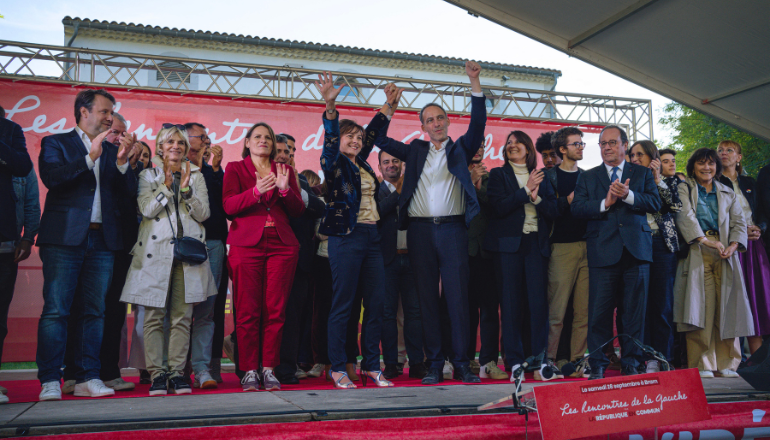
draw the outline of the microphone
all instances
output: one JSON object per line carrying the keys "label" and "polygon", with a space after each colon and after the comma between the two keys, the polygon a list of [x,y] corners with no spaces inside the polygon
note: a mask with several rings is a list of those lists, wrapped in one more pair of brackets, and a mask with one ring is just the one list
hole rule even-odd
{"label": "microphone", "polygon": [[512,371],[512,377],[517,377],[521,375],[523,375],[524,372],[527,368],[535,363],[537,359],[533,356],[532,356],[528,358],[521,364],[521,365]]}
{"label": "microphone", "polygon": [[572,362],[568,362],[562,366],[561,371],[562,375],[566,376],[564,377],[569,377],[573,374],[577,372],[577,368],[575,364]]}
{"label": "microphone", "polygon": [[541,376],[544,381],[553,379],[555,375],[555,373],[554,368],[549,365],[545,362],[543,362],[542,364],[541,362],[540,373]]}

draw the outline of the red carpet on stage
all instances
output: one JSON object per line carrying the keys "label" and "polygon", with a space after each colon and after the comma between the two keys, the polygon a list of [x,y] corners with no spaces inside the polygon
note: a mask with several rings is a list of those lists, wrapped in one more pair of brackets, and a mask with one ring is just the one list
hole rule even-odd
{"label": "red carpet on stage", "polygon": [[[352,420],[228,426],[217,427],[169,429],[160,430],[60,435],[44,436],[48,440],[93,440],[107,437],[116,440],[163,440],[224,439],[239,440],[262,439],[290,440],[313,439],[363,439],[370,440],[395,438],[429,440],[457,439],[461,440],[488,439],[538,440],[542,438],[536,413],[530,415],[527,427],[524,416],[509,414],[489,415],[421,417],[417,418]],[[680,439],[692,439],[707,438],[715,440],[770,438],[770,401],[709,404],[712,420],[688,424],[658,427],[657,438],[670,439],[675,435]],[[634,432],[629,432],[597,437],[596,440],[654,440],[656,436],[653,428]],[[575,432],[575,438],[580,438],[580,433]]]}
{"label": "red carpet on stage", "polygon": [[[20,380],[18,381],[8,381],[1,383],[9,390],[7,394],[10,399],[10,403],[31,402],[38,401],[38,396],[40,392],[40,383],[36,380]],[[217,389],[209,390],[193,389],[192,395],[205,394],[243,392],[237,376],[233,373],[223,373],[222,376],[224,381]],[[299,385],[282,385],[282,391],[297,391],[333,389],[333,383],[322,378],[310,378],[301,380]],[[133,382],[137,384],[134,390],[116,392],[115,396],[102,397],[98,399],[115,398],[149,397],[149,384],[139,385],[139,377],[126,377],[125,380]],[[431,385],[422,385],[420,379],[413,379],[408,377],[408,368],[402,376],[392,380],[397,387],[433,386]],[[481,384],[509,383],[508,379],[504,380],[481,379]],[[446,380],[438,386],[444,386],[459,385],[463,383],[453,380]],[[83,397],[76,397],[64,394],[62,400],[79,399],[86,399]],[[527,374],[525,381],[534,381],[531,374]],[[359,390],[363,388],[360,381],[356,383]],[[371,382],[367,382],[367,387],[375,387]],[[586,380],[584,379],[563,379],[566,380]]]}

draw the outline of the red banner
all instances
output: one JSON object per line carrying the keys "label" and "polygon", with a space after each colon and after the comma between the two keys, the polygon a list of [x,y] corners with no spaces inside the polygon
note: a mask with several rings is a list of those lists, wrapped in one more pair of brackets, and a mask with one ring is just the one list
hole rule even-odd
{"label": "red banner", "polygon": [[[155,149],[154,141],[161,124],[167,122],[176,123],[197,122],[206,126],[213,144],[223,146],[225,163],[240,159],[246,132],[254,122],[264,121],[271,125],[276,133],[287,133],[295,137],[297,150],[295,160],[298,172],[309,168],[320,174],[319,159],[323,143],[322,106],[316,105],[215,97],[118,90],[110,90],[117,100],[116,111],[128,120],[128,132],[132,133]],[[68,132],[74,128],[74,97],[81,88],[61,85],[31,82],[0,80],[1,105],[6,109],[7,118],[21,125],[25,133],[27,146],[36,168],[42,138],[51,134]],[[2,361],[33,361],[35,355],[37,322],[42,308],[42,279],[41,264],[35,247],[33,255],[22,263],[9,316],[9,330]],[[541,132],[559,129],[567,124],[490,118],[487,123],[486,137],[485,162],[489,169],[502,165],[502,148],[511,130],[523,130],[535,140]],[[418,116],[413,112],[397,112],[388,132],[391,137],[407,142],[415,138],[428,139],[421,130]],[[340,115],[366,125],[375,114],[371,109],[347,108],[340,106]],[[457,138],[465,132],[469,117],[450,116],[450,136]],[[583,131],[594,136],[601,128],[580,126]],[[377,157],[374,153],[368,160],[377,171]],[[47,189],[40,183],[42,208]]]}
{"label": "red banner", "polygon": [[681,370],[604,379],[585,382],[574,382],[534,388],[540,424],[544,440],[565,440],[573,438],[616,433],[659,426],[696,422],[710,419],[706,398],[701,380],[697,369]]}

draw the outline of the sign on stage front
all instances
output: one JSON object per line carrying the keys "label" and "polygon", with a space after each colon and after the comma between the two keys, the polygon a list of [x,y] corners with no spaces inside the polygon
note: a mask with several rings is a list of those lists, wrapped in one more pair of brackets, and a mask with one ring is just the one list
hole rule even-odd
{"label": "sign on stage front", "polygon": [[563,440],[635,430],[668,425],[688,423],[710,419],[706,397],[697,368],[674,371],[541,386],[534,389],[538,415],[544,440]]}

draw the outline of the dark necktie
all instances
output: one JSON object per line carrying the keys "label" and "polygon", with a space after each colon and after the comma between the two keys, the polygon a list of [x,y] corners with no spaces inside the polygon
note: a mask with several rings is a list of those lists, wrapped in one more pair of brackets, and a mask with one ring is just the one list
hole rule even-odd
{"label": "dark necktie", "polygon": [[618,180],[619,178],[618,174],[617,173],[619,169],[619,167],[613,167],[612,169],[611,182],[614,182]]}

